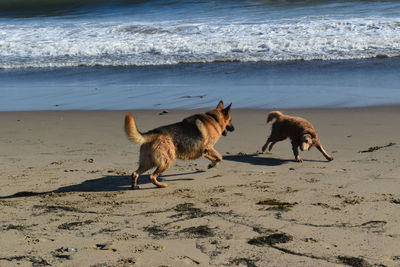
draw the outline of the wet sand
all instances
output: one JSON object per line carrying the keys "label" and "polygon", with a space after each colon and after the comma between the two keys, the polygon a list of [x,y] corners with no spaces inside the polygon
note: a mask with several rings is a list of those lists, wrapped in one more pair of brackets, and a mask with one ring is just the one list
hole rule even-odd
{"label": "wet sand", "polygon": [[[265,124],[267,110],[233,110],[233,121],[236,131],[221,138],[215,147],[225,158],[217,168],[207,170],[207,159],[191,161],[178,161],[160,178],[170,186],[162,190],[149,183],[148,173],[139,178],[140,190],[130,190],[130,173],[137,168],[139,146],[128,141],[122,128],[125,111],[78,111],[0,112],[0,133],[0,266],[288,266],[367,266],[400,266],[400,193],[399,106],[350,109],[326,109],[282,110],[288,114],[305,117],[315,125],[325,149],[336,158],[330,163],[315,149],[301,153],[304,163],[294,162],[289,140],[277,143],[271,153],[257,154],[270,131],[270,125]],[[145,131],[164,124],[176,122],[196,111],[171,110],[162,116],[159,110],[147,111],[132,111],[140,130]]]}
{"label": "wet sand", "polygon": [[342,108],[400,104],[400,76],[397,71],[400,67],[400,58],[378,59],[331,61],[259,62],[251,63],[232,62],[203,64],[181,64],[169,66],[125,67],[89,67],[0,70],[1,92],[0,111],[61,110],[100,110],[149,109],[200,109],[214,107],[221,98],[227,103],[234,102],[233,108],[273,109],[278,108]]}

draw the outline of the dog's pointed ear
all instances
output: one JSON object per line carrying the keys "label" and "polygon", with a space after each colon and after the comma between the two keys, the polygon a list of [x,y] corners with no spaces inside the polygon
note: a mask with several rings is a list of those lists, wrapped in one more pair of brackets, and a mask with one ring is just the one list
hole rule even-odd
{"label": "dog's pointed ear", "polygon": [[222,100],[221,99],[219,103],[216,108],[217,109],[222,110],[224,108],[224,104]]}
{"label": "dog's pointed ear", "polygon": [[222,100],[220,100],[216,108],[216,109],[223,110],[224,108],[224,104]]}
{"label": "dog's pointed ear", "polygon": [[232,104],[231,102],[223,111],[225,115],[229,114]]}

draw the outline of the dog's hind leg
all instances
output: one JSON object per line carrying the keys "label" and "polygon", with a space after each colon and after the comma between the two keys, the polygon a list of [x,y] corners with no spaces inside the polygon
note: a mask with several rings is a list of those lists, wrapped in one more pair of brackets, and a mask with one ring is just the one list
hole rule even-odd
{"label": "dog's hind leg", "polygon": [[140,175],[150,169],[156,166],[156,165],[152,156],[151,144],[147,143],[148,144],[143,144],[140,148],[140,152],[139,165],[138,169],[134,172],[132,174],[132,189],[139,189],[139,186],[137,186],[137,181]]}
{"label": "dog's hind leg", "polygon": [[215,149],[211,148],[204,150],[203,156],[211,161],[211,162],[208,166],[208,168],[212,168],[216,166],[222,161],[222,157]]}
{"label": "dog's hind leg", "polygon": [[[262,152],[266,152],[265,151],[267,148],[269,143],[269,145],[268,151],[271,151],[273,147],[277,142],[267,141],[262,148]],[[271,142],[273,143],[270,143]]]}
{"label": "dog's hind leg", "polygon": [[[266,142],[262,148],[262,152],[266,152],[265,151],[267,148],[268,147],[268,150],[271,151],[274,145],[278,142],[285,140],[288,137],[284,135],[282,135],[280,136],[273,133],[272,133],[270,137],[268,138]],[[267,146],[269,145],[269,147]]]}
{"label": "dog's hind leg", "polygon": [[268,151],[271,151],[273,146],[278,142],[274,142],[270,143],[270,141],[267,141],[262,148],[262,152],[266,152],[265,151],[267,148],[269,143],[269,146]]}
{"label": "dog's hind leg", "polygon": [[[266,142],[263,146],[261,150],[263,151],[261,152],[265,152],[265,151],[267,148],[269,143],[272,142],[271,139],[272,138],[268,138]],[[271,150],[270,148],[269,150]]]}
{"label": "dog's hind leg", "polygon": [[150,181],[155,185],[161,188],[164,188],[168,186],[166,183],[161,183],[157,181],[157,177],[169,167],[164,166],[162,167],[157,167],[157,168],[150,176]]}
{"label": "dog's hind leg", "polygon": [[151,146],[152,154],[152,160],[157,168],[149,177],[151,182],[155,185],[159,187],[164,188],[168,186],[167,184],[158,182],[157,179],[158,176],[170,167],[175,160],[176,156],[175,151],[175,147],[171,138],[167,136],[161,136],[155,140]]}
{"label": "dog's hind leg", "polygon": [[146,166],[140,165],[138,169],[134,172],[132,174],[132,189],[139,189],[139,186],[137,186],[137,181],[140,175],[150,169],[152,168]]}
{"label": "dog's hind leg", "polygon": [[278,142],[272,142],[269,146],[268,150],[271,151],[273,146]]}
{"label": "dog's hind leg", "polygon": [[327,153],[323,147],[318,141],[315,146],[316,146],[316,147],[324,156],[328,161],[332,161],[334,158]]}

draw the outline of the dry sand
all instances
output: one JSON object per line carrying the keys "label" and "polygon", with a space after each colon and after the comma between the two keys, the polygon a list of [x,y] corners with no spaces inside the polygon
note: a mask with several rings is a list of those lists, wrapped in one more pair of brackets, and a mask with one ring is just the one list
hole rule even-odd
{"label": "dry sand", "polygon": [[[271,129],[265,123],[267,110],[233,110],[233,122],[237,130],[220,139],[215,148],[224,156],[224,161],[216,168],[208,170],[206,158],[193,161],[178,161],[161,177],[170,187],[161,190],[149,183],[147,174],[138,179],[141,190],[130,190],[130,173],[137,168],[139,146],[128,141],[122,129],[124,111],[16,112],[0,114],[0,266],[248,266],[339,266],[343,265],[364,266],[400,266],[400,151],[399,146],[400,106],[355,109],[289,110],[284,113],[305,117],[315,125],[323,145],[336,159],[328,163],[316,149],[301,153],[304,163],[294,162],[289,141],[279,142],[270,154],[257,155]],[[195,111],[172,111],[161,116],[158,111],[132,111],[142,131],[179,120]],[[358,153],[378,145],[370,152]]]}

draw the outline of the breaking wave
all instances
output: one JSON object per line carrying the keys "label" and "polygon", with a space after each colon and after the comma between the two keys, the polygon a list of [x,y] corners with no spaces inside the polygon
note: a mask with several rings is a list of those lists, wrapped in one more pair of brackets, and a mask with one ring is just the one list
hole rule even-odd
{"label": "breaking wave", "polygon": [[225,61],[256,62],[261,61],[322,60],[335,60],[358,59],[377,57],[392,57],[400,55],[400,18],[357,18],[307,17],[299,19],[292,19],[255,23],[221,23],[217,22],[203,23],[182,23],[178,21],[164,21],[152,23],[141,22],[103,22],[83,21],[79,23],[73,23],[66,21],[49,21],[45,23],[20,23],[0,25],[0,68],[6,69],[13,68],[60,67],[81,66],[136,66]]}

